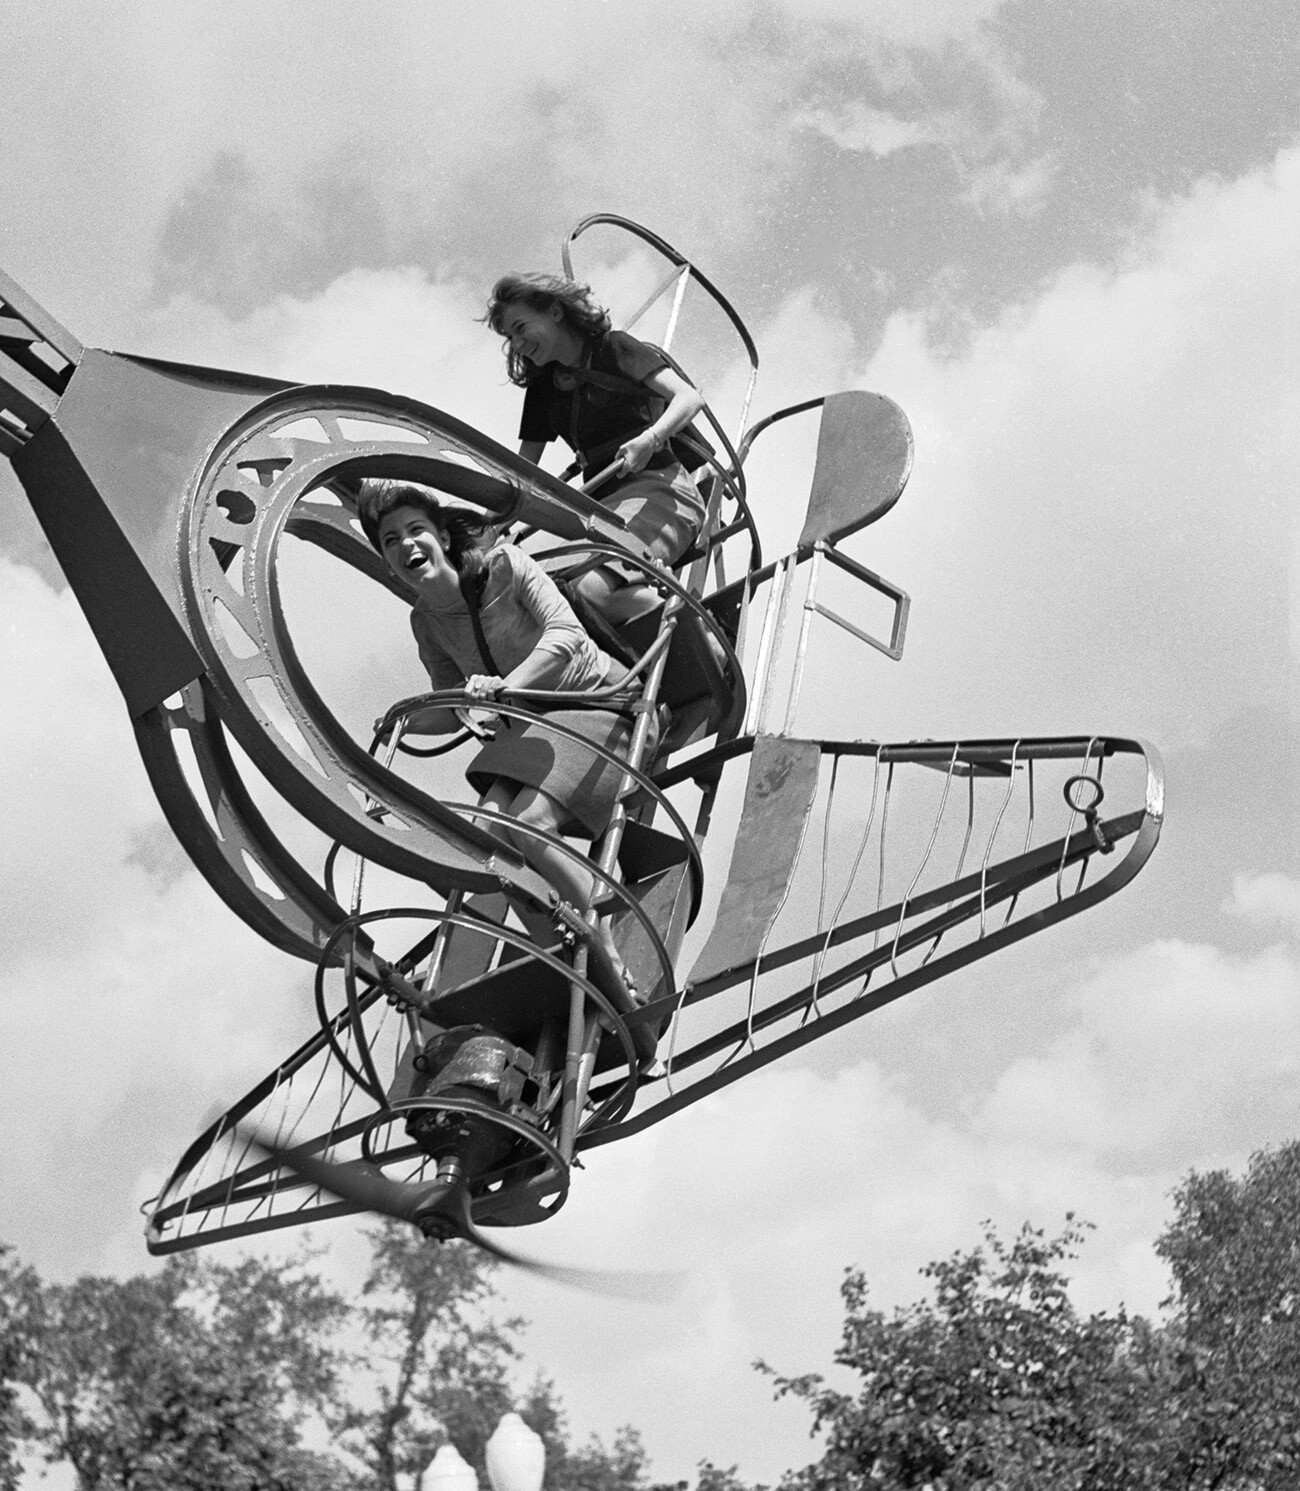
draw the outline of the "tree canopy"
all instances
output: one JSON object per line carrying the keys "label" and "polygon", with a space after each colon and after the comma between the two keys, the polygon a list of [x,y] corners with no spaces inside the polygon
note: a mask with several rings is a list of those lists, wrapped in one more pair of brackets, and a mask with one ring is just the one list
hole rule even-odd
{"label": "tree canopy", "polygon": [[[147,1275],[47,1283],[0,1244],[0,1491],[17,1491],[23,1452],[72,1465],[80,1491],[242,1491],[393,1491],[409,1486],[443,1443],[452,1442],[486,1482],[483,1447],[503,1412],[515,1408],[547,1443],[547,1491],[689,1491],[653,1483],[644,1444],[634,1427],[574,1445],[553,1382],[517,1386],[521,1321],[492,1314],[495,1260],[458,1242],[434,1247],[395,1223],[371,1232],[372,1263],[358,1296],[349,1300],[323,1284],[308,1254],[287,1262],[179,1257]],[[842,1288],[846,1319],[835,1360],[847,1387],[818,1375],[773,1376],[776,1392],[803,1400],[825,1442],[819,1460],[784,1477],[781,1491],[1292,1491],[1300,1482],[1300,1142],[1256,1154],[1240,1179],[1222,1171],[1190,1174],[1174,1193],[1171,1219],[1155,1245],[1170,1270],[1171,1292],[1156,1323],[1120,1310],[1082,1315],[1070,1300],[1068,1273],[1089,1228],[1070,1216],[1056,1236],[1028,1225],[1007,1240],[987,1225],[980,1244],[925,1266],[926,1297],[889,1314],[873,1307],[863,1271],[848,1270]],[[746,1491],[736,1472],[702,1462],[695,1491]]]}
{"label": "tree canopy", "polygon": [[1057,1238],[1027,1226],[1008,1244],[988,1229],[982,1245],[925,1267],[934,1296],[887,1316],[869,1307],[867,1281],[853,1269],[843,1284],[846,1318],[836,1362],[857,1372],[861,1385],[856,1395],[830,1388],[819,1375],[776,1379],[777,1392],[803,1398],[814,1413],[814,1428],[828,1434],[823,1459],[790,1480],[808,1491],[834,1487],[1008,1487],[1134,1487],[1144,1484],[1145,1436],[1139,1433],[1151,1382],[1152,1343],[1147,1327],[1122,1313],[1081,1318],[1069,1301],[1063,1264],[1074,1256],[1084,1230],[1071,1220]]}
{"label": "tree canopy", "polygon": [[1223,1171],[1190,1175],[1175,1194],[1175,1216],[1157,1242],[1157,1251],[1170,1267],[1173,1281],[1167,1337],[1171,1393],[1179,1428],[1180,1456],[1189,1470],[1189,1486],[1291,1488],[1300,1483],[1300,1142],[1255,1154],[1240,1180]]}
{"label": "tree canopy", "polygon": [[522,1320],[492,1316],[494,1259],[460,1242],[432,1246],[409,1228],[387,1222],[371,1232],[371,1265],[358,1297],[350,1301],[323,1284],[307,1254],[287,1263],[250,1258],[234,1265],[183,1254],[156,1271],[122,1280],[88,1275],[66,1285],[45,1282],[0,1247],[0,1491],[17,1491],[23,1451],[71,1465],[80,1491],[393,1491],[412,1485],[442,1443],[453,1442],[487,1487],[483,1448],[503,1414],[515,1407],[547,1443],[549,1491],[650,1491],[647,1456],[635,1429],[623,1427],[608,1448],[596,1437],[574,1446],[553,1384],[541,1378],[520,1391],[514,1382]]}
{"label": "tree canopy", "polygon": [[331,1484],[326,1463],[302,1447],[300,1431],[307,1417],[334,1393],[337,1364],[328,1342],[346,1307],[310,1273],[254,1260],[231,1266],[186,1257],[170,1260],[159,1273],[118,1280],[87,1275],[70,1285],[42,1284],[29,1274],[11,1309],[6,1336],[19,1355],[14,1379],[27,1387],[39,1408],[23,1434],[51,1460],[69,1462],[86,1491],[129,1486],[140,1491],[221,1486],[238,1491],[290,1491],[298,1486]]}
{"label": "tree canopy", "polygon": [[1133,1491],[1291,1491],[1300,1481],[1300,1143],[1256,1154],[1241,1180],[1221,1171],[1190,1175],[1173,1195],[1173,1217],[1155,1246],[1171,1269],[1173,1290],[1158,1324],[1118,1311],[1082,1316],[1069,1300],[1067,1267],[1085,1238],[1085,1227],[1070,1217],[1057,1237],[1027,1226],[1008,1242],[987,1227],[981,1245],[925,1267],[930,1297],[887,1315],[870,1307],[867,1280],[859,1270],[848,1271],[843,1286],[845,1321],[836,1363],[857,1375],[856,1391],[834,1389],[820,1375],[774,1376],[776,1391],[805,1400],[826,1440],[822,1458],[785,1478],[786,1491],[963,1491],[992,1487],[1002,1491]]}
{"label": "tree canopy", "polygon": [[353,1359],[353,1385],[346,1402],[329,1412],[330,1423],[339,1444],[367,1469],[370,1485],[396,1491],[398,1478],[422,1471],[440,1444],[451,1441],[470,1463],[481,1469],[485,1444],[500,1417],[513,1406],[509,1374],[518,1353],[513,1341],[522,1327],[521,1320],[497,1322],[480,1308],[492,1295],[491,1276],[497,1265],[486,1255],[459,1241],[434,1247],[409,1227],[388,1221],[370,1233],[373,1250],[358,1312],[364,1346]]}

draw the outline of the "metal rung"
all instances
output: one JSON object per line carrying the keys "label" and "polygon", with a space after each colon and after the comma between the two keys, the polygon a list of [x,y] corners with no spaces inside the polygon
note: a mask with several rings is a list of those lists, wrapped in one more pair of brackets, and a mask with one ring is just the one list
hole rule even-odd
{"label": "metal rung", "polygon": [[40,340],[39,334],[20,320],[12,316],[0,314],[0,341],[9,340],[15,340],[28,343]]}
{"label": "metal rung", "polygon": [[16,416],[31,432],[45,422],[59,402],[60,395],[43,384],[9,357],[0,352],[0,406]]}
{"label": "metal rung", "polygon": [[85,350],[82,344],[13,280],[0,271],[0,300],[10,312],[32,329],[70,363],[75,364],[79,362]]}

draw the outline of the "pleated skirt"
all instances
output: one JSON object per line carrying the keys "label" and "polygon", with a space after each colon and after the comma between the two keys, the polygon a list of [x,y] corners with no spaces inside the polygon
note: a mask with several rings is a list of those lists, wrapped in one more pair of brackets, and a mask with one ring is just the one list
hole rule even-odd
{"label": "pleated skirt", "polygon": [[[679,463],[664,468],[646,469],[618,479],[592,495],[626,522],[629,532],[646,544],[656,558],[671,565],[690,547],[698,536],[704,520],[703,504],[688,474]],[[616,568],[630,579],[643,579],[643,572],[616,562],[604,561],[611,568]]]}
{"label": "pleated skirt", "polygon": [[[498,777],[541,790],[558,803],[569,817],[561,822],[562,832],[584,832],[595,838],[606,829],[617,800],[640,789],[637,783],[580,743],[546,729],[546,722],[564,725],[578,733],[583,741],[593,742],[626,758],[634,726],[631,718],[608,710],[550,710],[536,721],[502,717],[494,740],[487,743],[465,770],[467,779],[481,795]],[[653,729],[649,746],[653,749],[655,733]]]}

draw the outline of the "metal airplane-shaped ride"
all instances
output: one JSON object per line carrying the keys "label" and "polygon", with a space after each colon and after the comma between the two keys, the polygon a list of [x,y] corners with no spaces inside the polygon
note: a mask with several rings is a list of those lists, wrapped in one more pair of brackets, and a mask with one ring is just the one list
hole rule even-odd
{"label": "metal airplane-shaped ride", "polygon": [[[909,597],[838,547],[894,507],[910,475],[913,437],[903,412],[885,396],[853,390],[802,403],[746,425],[759,356],[737,312],[695,266],[649,230],[604,214],[579,223],[563,247],[565,273],[584,234],[622,235],[663,277],[631,325],[655,308],[667,349],[689,293],[739,344],[745,387],[735,438],[705,409],[714,449],[699,474],[709,522],[676,573],[657,565],[611,511],[441,410],[368,388],[302,385],[85,348],[12,282],[0,276],[0,454],[10,460],[120,685],[150,779],[172,829],[212,888],[255,932],[315,967],[316,1033],[196,1137],[147,1211],[147,1248],[161,1254],[367,1209],[405,1219],[432,1238],[463,1237],[505,1259],[602,1288],[584,1272],[528,1264],[481,1231],[543,1222],[564,1204],[581,1153],[635,1133],[899,997],[1096,904],[1132,880],[1157,845],[1163,793],[1159,756],[1139,740],[1095,736],[894,743],[797,737],[801,685],[829,654],[817,636],[839,636],[838,677],[861,677],[872,653],[902,658]],[[466,796],[458,753],[484,728],[465,693],[426,695],[394,705],[370,742],[325,702],[294,647],[277,566],[288,539],[309,546],[319,565],[403,593],[361,533],[355,506],[365,478],[412,480],[486,514],[553,570],[605,555],[642,569],[663,602],[618,639],[637,660],[632,741],[622,767],[635,785],[587,856],[567,838],[548,841],[594,866],[600,888],[591,907],[567,905]],[[821,419],[805,519],[793,552],[765,561],[745,475],[757,439],[776,422],[805,413]],[[735,828],[728,873],[706,931],[703,846],[714,814]],[[461,709],[466,729],[431,751],[403,732],[411,711],[430,703]],[[879,636],[824,603],[835,585],[885,614]],[[516,694],[496,702],[497,713],[546,719],[548,696]],[[597,916],[608,914],[636,994],[593,934]],[[296,846],[317,836],[322,868],[309,870]],[[652,753],[651,716],[666,722]]]}

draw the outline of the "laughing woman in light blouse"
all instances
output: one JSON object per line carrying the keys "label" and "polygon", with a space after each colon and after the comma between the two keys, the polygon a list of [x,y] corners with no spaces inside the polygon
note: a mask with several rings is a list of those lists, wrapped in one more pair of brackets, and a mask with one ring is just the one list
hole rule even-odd
{"label": "laughing woman in light blouse", "polygon": [[[486,704],[502,690],[594,692],[620,683],[627,670],[595,645],[553,583],[530,557],[508,542],[483,547],[484,524],[463,511],[445,507],[428,491],[410,483],[370,482],[361,503],[361,522],[368,538],[394,574],[416,595],[410,623],[434,691],[464,688],[473,700]],[[620,793],[636,790],[616,765],[531,721],[503,716],[495,734],[466,769],[467,779],[480,792],[482,804],[547,833],[581,832],[595,838],[604,832]],[[588,908],[598,881],[581,859],[525,834],[510,836],[525,859],[580,911]],[[611,709],[558,708],[546,716],[623,757],[632,737],[629,717]],[[406,728],[421,734],[447,733],[461,728],[454,709],[430,707],[411,714]],[[628,978],[605,919],[596,931],[616,970]],[[477,609],[487,656],[476,633],[470,605]]]}

